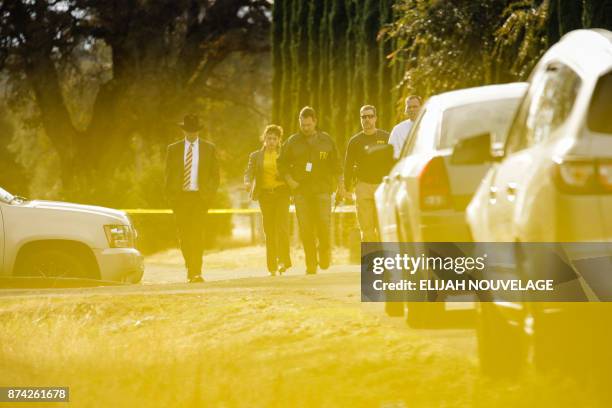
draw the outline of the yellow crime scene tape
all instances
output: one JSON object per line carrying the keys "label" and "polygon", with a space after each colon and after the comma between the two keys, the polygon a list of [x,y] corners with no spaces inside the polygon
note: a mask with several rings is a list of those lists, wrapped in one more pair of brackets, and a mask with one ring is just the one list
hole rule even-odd
{"label": "yellow crime scene tape", "polygon": [[[257,208],[227,208],[221,209],[215,208],[217,209],[209,209],[208,212],[210,214],[259,214],[260,210]],[[172,214],[172,209],[121,209],[129,214]],[[335,213],[355,213],[355,205],[344,205],[336,207],[333,211]],[[294,206],[290,206],[290,212],[294,213],[295,210]]]}

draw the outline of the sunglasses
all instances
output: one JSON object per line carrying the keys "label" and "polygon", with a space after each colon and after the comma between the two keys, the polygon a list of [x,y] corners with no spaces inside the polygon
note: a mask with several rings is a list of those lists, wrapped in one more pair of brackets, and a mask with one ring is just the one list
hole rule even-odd
{"label": "sunglasses", "polygon": [[369,115],[360,115],[361,119],[372,119],[376,116],[372,114],[367,114]]}

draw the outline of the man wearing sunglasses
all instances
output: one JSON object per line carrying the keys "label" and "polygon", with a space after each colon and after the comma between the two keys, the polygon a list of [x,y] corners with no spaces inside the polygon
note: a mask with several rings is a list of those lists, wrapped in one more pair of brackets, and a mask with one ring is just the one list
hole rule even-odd
{"label": "man wearing sunglasses", "polygon": [[349,141],[346,152],[344,170],[344,181],[346,193],[350,193],[355,190],[357,214],[361,235],[362,242],[374,242],[378,241],[377,223],[374,193],[389,169],[389,166],[376,159],[376,155],[368,154],[378,146],[388,145],[389,133],[376,128],[376,108],[371,105],[365,105],[360,108],[360,116],[362,131],[352,137]]}

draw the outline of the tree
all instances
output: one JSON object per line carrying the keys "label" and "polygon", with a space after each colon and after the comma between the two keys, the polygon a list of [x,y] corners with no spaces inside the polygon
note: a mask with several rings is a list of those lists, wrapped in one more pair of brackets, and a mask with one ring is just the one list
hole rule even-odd
{"label": "tree", "polygon": [[[215,70],[233,54],[267,52],[269,44],[268,38],[270,3],[262,0],[232,0],[216,1],[194,0],[118,0],[101,2],[94,0],[13,0],[0,2],[0,68],[10,72],[13,80],[24,80],[35,102],[40,123],[60,157],[62,181],[66,197],[103,202],[115,201],[121,193],[121,179],[133,164],[133,152],[128,148],[134,140],[143,140],[150,149],[147,153],[159,155],[161,149],[175,134],[175,124],[186,111],[197,109],[204,100],[225,100],[232,97],[225,82],[215,80]],[[70,112],[66,75],[86,57],[93,58],[97,66],[107,66],[96,82],[96,91],[90,107],[77,107],[81,110],[91,110],[86,123],[79,123],[80,112]],[[253,104],[238,98],[232,102],[254,109]]]}
{"label": "tree", "polygon": [[272,38],[274,77],[273,86],[274,101],[273,120],[281,124],[289,133],[297,130],[297,118],[300,107],[309,104],[317,110],[320,127],[336,138],[338,146],[342,149],[347,139],[359,129],[358,108],[365,103],[374,104],[377,108],[380,128],[388,128],[396,118],[394,102],[397,96],[394,86],[402,72],[389,66],[386,56],[390,42],[376,40],[379,30],[386,24],[392,21],[391,1],[357,0],[288,0],[274,2]]}

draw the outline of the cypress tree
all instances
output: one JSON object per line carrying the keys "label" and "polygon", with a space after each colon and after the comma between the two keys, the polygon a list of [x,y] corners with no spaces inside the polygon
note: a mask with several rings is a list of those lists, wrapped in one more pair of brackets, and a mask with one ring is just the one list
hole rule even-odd
{"label": "cypress tree", "polygon": [[285,130],[286,135],[290,133],[290,123],[288,119],[291,106],[291,75],[292,71],[291,48],[291,32],[292,0],[285,0],[279,2],[273,6],[282,8],[282,17],[280,17],[283,23],[281,47],[281,68],[280,91],[278,106],[279,114],[278,122]]}
{"label": "cypress tree", "polygon": [[282,48],[283,34],[283,12],[282,1],[278,1],[273,9],[271,33],[272,59],[273,74],[272,83],[272,94],[273,98],[272,103],[272,121],[275,123],[280,123],[282,115],[280,109],[282,101],[281,99],[282,93],[281,93],[283,70],[282,58],[283,58]]}
{"label": "cypress tree", "polygon": [[395,101],[399,95],[395,85],[401,78],[404,69],[397,62],[391,67],[386,57],[392,50],[394,40],[378,41],[377,36],[383,24],[392,22],[394,0],[279,0],[274,3],[272,39],[273,77],[273,116],[289,133],[297,130],[297,112],[305,103],[314,106],[318,113],[320,127],[336,138],[339,149],[343,149],[347,138],[359,129],[358,109],[364,102],[376,105],[379,115],[379,126],[389,127],[395,120]]}
{"label": "cypress tree", "polygon": [[308,29],[307,36],[308,54],[307,91],[309,95],[309,103],[313,105],[316,109],[320,109],[319,86],[318,88],[319,78],[319,62],[320,58],[319,35],[319,26],[324,25],[323,14],[324,4],[319,1],[310,1],[308,13]]}
{"label": "cypress tree", "polygon": [[557,6],[559,29],[560,35],[564,35],[570,31],[577,29],[582,28],[582,1],[578,0],[557,0]]}
{"label": "cypress tree", "polygon": [[584,3],[582,22],[585,28],[603,28],[612,29],[612,0],[583,0],[583,5]]}
{"label": "cypress tree", "polygon": [[332,4],[334,0],[324,0],[321,21],[319,26],[318,41],[319,66],[318,71],[319,75],[318,80],[318,91],[317,108],[319,112],[319,119],[322,126],[329,129],[332,124],[332,114],[331,109],[332,105],[331,101],[330,80],[331,67],[330,66],[330,41],[328,37],[331,16]]}
{"label": "cypress tree", "polygon": [[346,68],[347,84],[345,88],[346,98],[346,114],[338,119],[343,121],[341,133],[337,136],[339,145],[344,146],[347,138],[354,134],[359,125],[355,122],[356,112],[356,107],[363,98],[363,85],[360,77],[362,69],[362,55],[363,45],[361,40],[360,25],[360,11],[358,7],[359,0],[346,0],[346,6],[348,23],[347,30],[345,34],[346,41],[345,56],[347,64]]}

